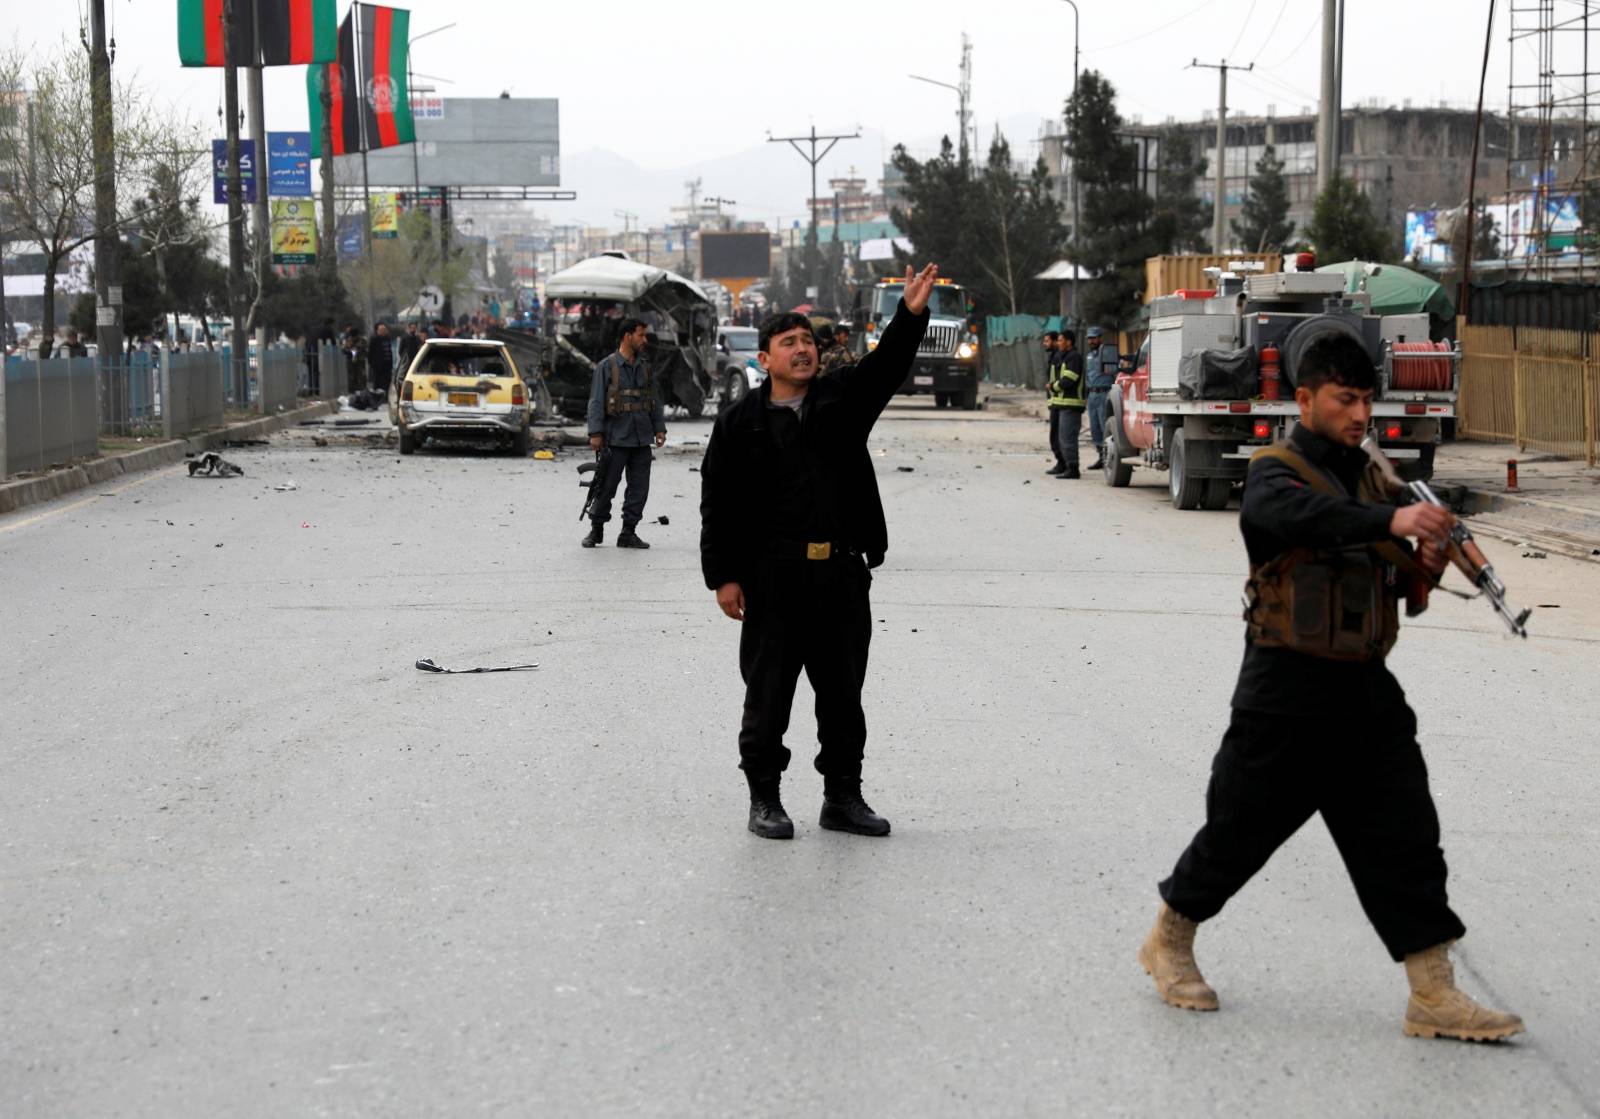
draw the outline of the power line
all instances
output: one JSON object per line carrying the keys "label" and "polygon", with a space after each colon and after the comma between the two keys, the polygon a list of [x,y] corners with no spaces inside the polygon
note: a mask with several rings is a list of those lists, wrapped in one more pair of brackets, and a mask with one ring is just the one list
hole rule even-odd
{"label": "power line", "polygon": [[1263,54],[1275,35],[1288,6],[1288,0],[1283,0],[1278,12],[1266,37],[1251,60],[1252,64]]}
{"label": "power line", "polygon": [[1116,49],[1142,40],[1167,29],[1187,19],[1215,3],[1217,0],[1206,0],[1201,4],[1168,22],[1135,36],[1118,42],[1095,48],[1084,48],[1083,53],[1091,53]]}
{"label": "power line", "polygon": [[1251,0],[1237,37],[1227,53],[1229,57],[1236,52],[1249,27],[1257,0]]}

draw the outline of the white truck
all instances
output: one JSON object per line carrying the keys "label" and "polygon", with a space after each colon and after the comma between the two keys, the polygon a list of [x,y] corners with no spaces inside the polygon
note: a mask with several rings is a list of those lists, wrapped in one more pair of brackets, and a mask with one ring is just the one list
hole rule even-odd
{"label": "white truck", "polygon": [[1107,485],[1128,486],[1135,465],[1166,470],[1172,504],[1180,509],[1224,509],[1256,449],[1282,438],[1299,416],[1293,397],[1298,358],[1313,341],[1333,333],[1354,337],[1368,350],[1379,376],[1372,423],[1381,447],[1407,480],[1429,479],[1444,420],[1454,418],[1461,367],[1459,345],[1430,342],[1427,314],[1373,316],[1366,292],[1346,294],[1343,274],[1287,272],[1242,278],[1223,275],[1215,292],[1181,292],[1151,302],[1150,330],[1132,371],[1121,373],[1109,397],[1102,457]]}

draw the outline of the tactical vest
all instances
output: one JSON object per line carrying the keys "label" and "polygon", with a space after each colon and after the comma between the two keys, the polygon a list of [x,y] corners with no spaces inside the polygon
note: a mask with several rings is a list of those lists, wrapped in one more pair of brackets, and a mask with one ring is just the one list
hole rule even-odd
{"label": "tactical vest", "polygon": [[[1253,567],[1246,585],[1245,619],[1251,644],[1267,648],[1283,648],[1335,661],[1368,661],[1385,657],[1397,641],[1399,626],[1400,573],[1423,578],[1431,585],[1434,580],[1392,540],[1342,549],[1295,548]],[[1286,443],[1257,450],[1252,459],[1272,458],[1290,467],[1313,490],[1333,497],[1351,496],[1338,483]],[[1369,504],[1383,499],[1387,492],[1381,470],[1372,463],[1362,475],[1354,497]]]}
{"label": "tactical vest", "polygon": [[606,415],[611,416],[639,412],[649,413],[653,411],[653,371],[647,361],[644,365],[645,381],[643,388],[621,388],[620,381],[621,357],[615,357],[611,364],[608,389],[606,397]]}

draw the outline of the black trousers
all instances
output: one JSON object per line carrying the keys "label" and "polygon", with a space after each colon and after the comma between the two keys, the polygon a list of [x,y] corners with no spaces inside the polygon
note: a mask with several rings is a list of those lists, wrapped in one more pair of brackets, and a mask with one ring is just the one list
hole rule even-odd
{"label": "black trousers", "polygon": [[1058,467],[1065,469],[1066,464],[1060,443],[1058,416],[1060,409],[1051,406],[1047,412],[1049,427],[1050,447],[1053,453]]}
{"label": "black trousers", "polygon": [[595,487],[593,503],[590,508],[590,519],[596,526],[610,520],[612,501],[625,473],[627,482],[622,511],[622,522],[624,531],[632,530],[642,518],[648,496],[652,455],[651,447],[621,447],[613,446],[606,457],[604,467],[591,484]]}
{"label": "black trousers", "polygon": [[740,665],[746,689],[739,741],[741,768],[756,779],[775,778],[786,770],[792,754],[783,744],[799,675],[803,667],[814,691],[819,748],[814,767],[825,777],[859,780],[866,738],[866,725],[861,703],[872,625],[869,596],[871,574],[858,556],[826,560],[778,559],[768,561],[751,586],[745,586],[746,611],[740,639]]}
{"label": "black trousers", "polygon": [[1403,704],[1398,711],[1341,721],[1340,732],[1297,718],[1236,710],[1214,761],[1206,799],[1206,821],[1159,889],[1168,906],[1194,921],[1214,916],[1286,840],[1315,813],[1320,812],[1351,877],[1361,905],[1393,959],[1464,935],[1465,928],[1446,900],[1446,864],[1440,845],[1440,831],[1412,713]]}

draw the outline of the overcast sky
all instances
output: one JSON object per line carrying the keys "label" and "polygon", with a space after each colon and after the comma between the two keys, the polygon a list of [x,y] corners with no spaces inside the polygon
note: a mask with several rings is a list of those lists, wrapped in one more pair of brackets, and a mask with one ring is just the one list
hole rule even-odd
{"label": "overcast sky", "polygon": [[[986,135],[994,120],[1033,121],[1058,114],[1072,83],[1073,9],[1061,0],[813,0],[798,5],[732,0],[538,2],[534,0],[411,0],[413,37],[455,23],[413,47],[413,67],[446,96],[535,96],[560,98],[563,155],[605,148],[650,169],[692,172],[696,164],[745,151],[774,134],[866,129],[919,144],[954,128],[955,93],[908,79],[910,72],[955,83],[963,30],[973,41],[973,110]],[[1082,65],[1110,76],[1126,116],[1192,118],[1217,104],[1217,72],[1185,69],[1192,59],[1256,64],[1254,73],[1229,75],[1231,109],[1288,113],[1316,104],[1321,0],[1080,0]],[[1347,0],[1345,104],[1367,101],[1471,104],[1476,96],[1487,0]],[[218,126],[221,70],[184,70],[177,64],[175,0],[108,0],[118,47],[116,67],[209,126]],[[25,46],[75,34],[84,0],[2,0],[14,33]],[[287,130],[307,127],[303,68],[266,71],[268,127]],[[1505,106],[1507,45],[1502,13],[1491,60],[1487,107]],[[879,144],[844,144],[825,171],[877,167],[883,155]],[[797,209],[809,186],[805,163],[792,156]],[[643,197],[636,208],[651,215],[668,201]],[[25,9],[28,21],[19,31],[14,17]],[[1533,61],[1525,44],[1518,66]]]}

